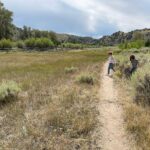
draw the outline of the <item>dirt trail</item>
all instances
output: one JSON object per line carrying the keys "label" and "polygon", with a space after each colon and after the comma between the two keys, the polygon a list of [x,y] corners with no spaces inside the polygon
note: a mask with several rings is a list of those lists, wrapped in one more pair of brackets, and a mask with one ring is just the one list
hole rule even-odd
{"label": "dirt trail", "polygon": [[106,63],[103,68],[103,70],[101,76],[101,80],[100,97],[100,101],[99,108],[100,114],[99,119],[102,124],[101,131],[101,139],[100,146],[102,150],[130,150],[129,145],[130,145],[127,139],[126,134],[124,128],[124,123],[122,115],[122,106],[119,101],[119,96],[118,98],[117,90],[114,86],[114,84],[113,79],[107,76],[106,77],[107,69],[107,63]]}

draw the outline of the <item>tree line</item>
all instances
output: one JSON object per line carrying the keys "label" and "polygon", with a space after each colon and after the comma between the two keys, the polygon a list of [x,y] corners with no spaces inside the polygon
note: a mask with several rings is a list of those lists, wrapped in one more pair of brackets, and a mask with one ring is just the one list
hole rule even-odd
{"label": "tree line", "polygon": [[19,28],[15,26],[12,22],[13,22],[13,12],[5,8],[3,3],[1,1],[0,4],[0,49],[11,48],[15,47],[16,48],[25,48],[29,49],[37,48],[41,49],[42,48],[58,48],[56,47],[65,48],[82,48],[86,46],[80,43],[75,43],[74,40],[70,41],[69,43],[65,41],[62,41],[58,40],[57,34],[55,32],[51,31],[43,31],[36,29],[32,29],[31,27],[23,26],[23,28]]}

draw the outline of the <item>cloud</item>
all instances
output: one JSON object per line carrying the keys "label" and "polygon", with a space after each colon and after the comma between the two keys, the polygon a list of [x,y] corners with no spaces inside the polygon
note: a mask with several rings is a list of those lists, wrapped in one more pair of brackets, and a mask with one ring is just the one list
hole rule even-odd
{"label": "cloud", "polygon": [[7,0],[2,0],[8,9],[11,9],[14,13],[14,23],[19,26],[27,25],[36,28],[48,30],[53,30],[57,32],[66,33],[64,32],[75,34],[87,36],[92,36],[96,37],[104,35],[111,34],[116,31],[120,30],[126,32],[135,29],[146,28],[150,27],[149,15],[150,11],[150,0],[144,0],[140,1],[136,0],[113,0],[109,1],[103,0],[48,0],[11,0],[13,1]]}
{"label": "cloud", "polygon": [[[150,14],[149,6],[146,10],[145,8],[150,2],[146,0],[144,2],[140,3],[136,0],[129,1],[129,0],[123,1],[125,0],[119,0],[107,1],[107,2],[103,0],[92,0],[94,1],[88,0],[80,0],[82,1],[63,0],[65,2],[73,7],[80,9],[78,10],[82,10],[86,13],[89,14],[87,20],[89,21],[88,24],[89,30],[93,31],[96,30],[96,25],[102,22],[102,23],[107,21],[109,23],[116,26],[116,28],[120,30],[127,31],[137,28],[141,28],[148,27],[150,26],[150,22],[148,16],[149,12]],[[92,22],[91,20],[92,17]]]}

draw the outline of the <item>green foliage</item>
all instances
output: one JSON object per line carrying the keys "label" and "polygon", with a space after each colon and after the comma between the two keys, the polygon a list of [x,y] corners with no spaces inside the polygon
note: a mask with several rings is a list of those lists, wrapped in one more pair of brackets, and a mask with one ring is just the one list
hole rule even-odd
{"label": "green foliage", "polygon": [[22,91],[21,90],[17,83],[13,81],[3,81],[0,86],[0,102],[4,102],[9,101],[17,97],[18,92]]}
{"label": "green foliage", "polygon": [[145,47],[150,47],[150,39],[148,39],[145,43]]}
{"label": "green foliage", "polygon": [[0,48],[3,49],[8,48],[12,48],[13,46],[13,42],[10,40],[9,40],[4,39],[0,41]]}
{"label": "green foliage", "polygon": [[26,40],[25,41],[25,46],[29,48],[34,48],[35,47],[35,43],[36,39],[35,38],[31,38]]}
{"label": "green foliage", "polygon": [[76,67],[71,66],[73,67],[68,68],[70,67],[66,67],[65,69],[65,73],[73,73],[77,71],[79,69]]}
{"label": "green foliage", "polygon": [[50,40],[46,38],[39,38],[35,40],[35,47],[42,48],[50,48],[54,47],[54,43]]}
{"label": "green foliage", "polygon": [[50,40],[46,38],[31,38],[26,40],[25,41],[25,46],[28,48],[53,48],[54,47],[54,43]]}
{"label": "green foliage", "polygon": [[32,38],[41,38],[39,39],[45,38],[46,40],[46,38],[51,40],[55,45],[58,45],[59,43],[57,39],[56,33],[55,32],[43,31],[32,29],[30,27],[24,26],[23,29],[22,28],[19,32],[20,36],[19,39],[20,37],[23,41],[24,40]]}
{"label": "green foliage", "polygon": [[32,37],[31,28],[26,26],[24,26],[22,30],[20,32],[21,36],[20,34],[22,40],[24,40]]}
{"label": "green foliage", "polygon": [[8,39],[6,38],[11,38],[13,29],[12,21],[12,17],[13,13],[10,11],[6,9],[5,8],[3,4],[3,3],[0,2],[0,40],[4,38]]}
{"label": "green foliage", "polygon": [[124,43],[119,44],[119,48],[122,49],[127,49],[128,45],[128,43],[126,42]]}
{"label": "green foliage", "polygon": [[144,46],[145,46],[145,44],[143,40],[137,40],[135,41],[128,42],[122,43],[119,45],[120,50],[121,49],[130,49],[135,48],[139,49]]}
{"label": "green foliage", "polygon": [[77,77],[77,81],[80,83],[84,83],[93,85],[94,83],[94,77],[90,74],[82,73],[84,74],[82,74]]}
{"label": "green foliage", "polygon": [[68,43],[62,43],[61,46],[63,48],[68,48],[71,49],[69,48],[74,49],[83,49],[85,46],[82,44]]}
{"label": "green foliage", "polygon": [[52,42],[53,42],[55,46],[59,45],[60,43],[58,40],[55,32],[49,32],[47,33]]}
{"label": "green foliage", "polygon": [[23,47],[24,49],[24,42],[22,41],[17,41],[16,45],[17,47],[22,49]]}

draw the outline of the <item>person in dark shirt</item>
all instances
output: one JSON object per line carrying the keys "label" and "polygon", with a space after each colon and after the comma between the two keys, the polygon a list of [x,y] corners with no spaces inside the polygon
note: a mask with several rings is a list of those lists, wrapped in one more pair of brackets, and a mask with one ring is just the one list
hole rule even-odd
{"label": "person in dark shirt", "polygon": [[138,59],[137,61],[134,55],[131,55],[130,58],[131,66],[130,73],[132,74],[137,70],[138,64]]}

